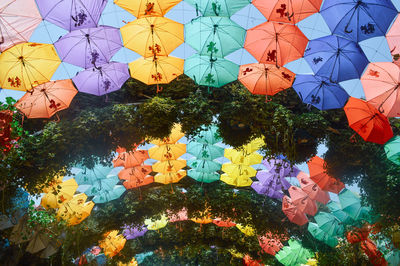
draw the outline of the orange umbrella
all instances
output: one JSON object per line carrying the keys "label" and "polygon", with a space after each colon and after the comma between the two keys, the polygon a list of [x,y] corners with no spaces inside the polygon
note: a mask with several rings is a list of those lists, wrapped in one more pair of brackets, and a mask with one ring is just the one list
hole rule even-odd
{"label": "orange umbrella", "polygon": [[381,62],[377,63],[370,63],[368,66],[361,79],[367,101],[374,106],[387,117],[396,117],[400,116],[400,67],[394,63],[388,62]]}
{"label": "orange umbrella", "polygon": [[236,226],[236,223],[230,221],[230,219],[224,220],[223,220],[220,218],[214,218],[212,222],[219,227],[231,227]]}
{"label": "orange umbrella", "polygon": [[389,122],[387,118],[382,114],[373,106],[367,102],[353,97],[350,97],[345,107],[344,108],[350,127],[366,141],[373,142],[379,144],[384,144],[393,137],[393,132]]}
{"label": "orange umbrella", "polygon": [[329,202],[330,198],[329,194],[325,191],[322,190],[314,181],[310,179],[309,175],[303,172],[300,172],[297,177],[301,186],[302,190],[306,192],[310,198],[321,203],[326,205]]}
{"label": "orange umbrella", "polygon": [[321,158],[317,156],[316,156],[312,158],[307,162],[307,163],[310,173],[310,179],[316,183],[323,190],[338,194],[345,186],[342,182],[328,175],[325,171],[325,166],[324,168],[325,161]]}
{"label": "orange umbrella", "polygon": [[294,205],[296,205],[300,211],[306,214],[313,216],[317,213],[318,210],[315,201],[314,201],[310,198],[306,192],[305,192],[300,188],[293,186],[292,185],[289,189],[289,193],[292,201]]}
{"label": "orange umbrella", "polygon": [[307,37],[302,33],[298,27],[294,25],[271,22],[266,22],[248,30],[244,47],[252,55],[261,63],[269,63],[276,64],[276,66],[282,66],[303,56],[308,42]]}
{"label": "orange umbrella", "polygon": [[135,150],[133,151],[127,152],[123,152],[119,153],[117,157],[113,160],[113,163],[114,167],[118,167],[122,166],[125,168],[130,168],[141,165],[143,162],[149,158],[148,151],[146,150]]}
{"label": "orange umbrella", "polygon": [[386,35],[386,39],[389,46],[389,48],[393,57],[393,62],[396,64],[400,65],[400,44],[399,46],[400,38],[400,17],[397,17],[389,30]]}
{"label": "orange umbrella", "polygon": [[291,222],[301,226],[302,225],[306,224],[308,221],[308,219],[304,213],[300,211],[298,207],[294,205],[292,201],[289,197],[285,195],[283,198],[282,203],[282,210]]}
{"label": "orange umbrella", "polygon": [[253,0],[253,5],[266,17],[268,21],[272,21],[289,23],[294,24],[298,23],[301,20],[313,14],[318,12],[322,3],[322,0]]}
{"label": "orange umbrella", "polygon": [[71,80],[66,80],[51,81],[35,87],[30,91],[25,94],[14,106],[23,113],[29,118],[49,118],[59,111],[68,108],[72,100],[78,92],[75,88]]}
{"label": "orange umbrella", "polygon": [[137,166],[133,168],[126,168],[120,171],[118,175],[118,177],[122,180],[126,180],[123,184],[127,190],[128,189],[136,188],[138,187],[147,185],[154,182],[154,178],[153,177],[148,175],[152,170],[151,166],[149,165],[144,165],[140,166]]}
{"label": "orange umbrella", "polygon": [[295,74],[289,70],[283,67],[278,68],[275,64],[270,64],[254,63],[252,64],[242,65],[240,68],[238,80],[252,93],[255,94],[268,95],[272,96],[281,91],[291,87],[295,78]]}
{"label": "orange umbrella", "polygon": [[[275,256],[276,252],[278,252],[282,247],[283,249],[283,245],[278,237],[279,236],[274,236],[270,233],[269,232],[264,236],[259,237],[259,243],[264,252],[269,254],[273,256]],[[281,240],[285,240],[287,239],[283,239]]]}

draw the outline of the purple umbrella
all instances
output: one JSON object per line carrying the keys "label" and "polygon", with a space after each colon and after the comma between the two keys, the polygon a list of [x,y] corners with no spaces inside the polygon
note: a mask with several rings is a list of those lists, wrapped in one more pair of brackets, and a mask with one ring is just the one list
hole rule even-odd
{"label": "purple umbrella", "polygon": [[256,181],[252,183],[251,187],[259,194],[265,195],[271,198],[281,199],[284,196],[280,189],[272,184],[269,186],[257,181]]}
{"label": "purple umbrella", "polygon": [[276,172],[258,171],[256,177],[260,182],[267,185],[268,184],[272,184],[276,185],[285,190],[288,190],[291,185],[285,178],[285,177],[275,173]]}
{"label": "purple umbrella", "polygon": [[43,18],[48,21],[69,31],[85,28],[96,27],[101,16],[101,14],[107,4],[107,0],[36,0],[37,5],[40,12]]}
{"label": "purple umbrella", "polygon": [[291,165],[287,162],[283,160],[279,159],[264,159],[262,163],[264,164],[269,172],[273,172],[280,175],[282,177],[297,177],[297,176],[300,171],[297,167]]}
{"label": "purple umbrella", "polygon": [[148,230],[145,226],[136,227],[126,226],[124,228],[123,234],[127,240],[135,239],[135,238],[143,236]]}
{"label": "purple umbrella", "polygon": [[80,72],[74,77],[72,79],[75,85],[79,91],[99,96],[115,91],[120,89],[125,82],[130,76],[127,64],[120,63],[116,62],[110,62],[110,63],[102,65],[98,67],[94,67]]}
{"label": "purple umbrella", "polygon": [[54,45],[62,61],[84,68],[89,68],[95,66],[95,67],[109,62],[113,55],[118,52],[122,45],[119,29],[108,26],[99,26],[101,27],[76,30],[69,33],[60,38]]}

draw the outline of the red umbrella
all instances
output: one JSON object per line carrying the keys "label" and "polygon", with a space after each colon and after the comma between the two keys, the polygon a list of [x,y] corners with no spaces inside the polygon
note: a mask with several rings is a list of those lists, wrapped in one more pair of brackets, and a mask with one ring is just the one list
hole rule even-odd
{"label": "red umbrella", "polygon": [[280,240],[274,237],[273,237],[271,233],[268,233],[264,236],[259,237],[259,243],[264,252],[269,254],[273,256],[275,256],[276,252],[278,252],[283,246],[283,245]]}
{"label": "red umbrella", "polygon": [[384,144],[393,137],[393,132],[389,122],[387,118],[382,114],[373,106],[367,102],[353,97],[350,97],[345,107],[344,108],[350,127],[366,141],[375,143],[380,144]]}
{"label": "red umbrella", "polygon": [[329,194],[325,191],[322,190],[314,181],[310,179],[309,175],[303,172],[300,172],[297,177],[300,183],[302,190],[307,193],[310,198],[321,203],[326,205],[329,202],[330,198]]}
{"label": "red umbrella", "polygon": [[361,248],[365,253],[368,257],[372,265],[377,266],[384,266],[388,265],[387,261],[385,260],[383,255],[377,248],[375,244],[372,240],[368,238],[366,241],[361,242]]}
{"label": "red umbrella", "polygon": [[325,166],[324,168],[325,161],[321,158],[317,156],[315,156],[308,161],[307,164],[309,168],[310,174],[310,179],[313,181],[323,190],[338,194],[345,186],[342,182],[328,175],[325,171]]}
{"label": "red umbrella", "polygon": [[261,260],[255,260],[248,255],[245,255],[243,259],[243,264],[246,266],[263,266],[265,265],[261,263]]}
{"label": "red umbrella", "polygon": [[288,196],[284,196],[282,202],[282,210],[291,222],[301,226],[302,225],[306,224],[308,221],[308,219],[304,213],[300,211],[298,207],[293,204],[291,200]]}
{"label": "red umbrella", "polygon": [[218,226],[221,227],[231,227],[236,226],[236,223],[230,221],[230,219],[224,221],[220,218],[215,218],[214,220],[213,218],[213,223]]}
{"label": "red umbrella", "polygon": [[152,169],[150,165],[143,165],[141,166],[137,166],[133,168],[126,168],[120,171],[118,175],[118,177],[122,180],[126,180],[123,184],[127,190],[128,189],[136,188],[138,187],[147,185],[154,182],[154,177],[147,174],[151,173]]}
{"label": "red umbrella", "polygon": [[302,212],[309,215],[314,216],[317,212],[318,210],[316,205],[314,201],[309,197],[307,193],[302,190],[301,188],[293,186],[292,185],[289,189],[289,193],[293,204]]}
{"label": "red umbrella", "polygon": [[303,57],[308,41],[306,37],[297,26],[293,25],[273,22],[266,22],[248,30],[244,47],[252,55],[261,63],[269,63],[276,64],[276,66],[282,66],[290,62]]}
{"label": "red umbrella", "polygon": [[113,163],[114,167],[118,167],[122,166],[125,168],[131,168],[142,164],[143,162],[149,158],[148,151],[146,150],[135,150],[133,151],[127,152],[123,152],[119,153],[117,157],[113,160]]}

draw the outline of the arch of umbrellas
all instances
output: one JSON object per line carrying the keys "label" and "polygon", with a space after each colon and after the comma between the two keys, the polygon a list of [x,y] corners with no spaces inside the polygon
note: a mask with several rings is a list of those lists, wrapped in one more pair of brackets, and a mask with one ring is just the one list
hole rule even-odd
{"label": "arch of umbrellas", "polygon": [[[178,4],[181,0],[114,0],[117,4],[137,18],[120,28],[98,25],[107,0],[82,1],[78,0],[61,1],[39,0],[5,0],[0,5],[0,88],[28,92],[14,105],[29,118],[48,118],[68,107],[74,96],[79,92],[101,96],[120,89],[129,77],[157,87],[185,74],[201,86],[215,89],[238,79],[251,93],[272,96],[281,91],[292,87],[304,103],[323,110],[344,108],[350,127],[366,141],[384,145],[389,159],[399,165],[399,136],[394,137],[388,118],[397,117],[400,110],[398,89],[400,85],[399,52],[400,21],[397,17],[398,12],[390,0],[337,1],[331,0],[252,0],[186,0],[195,10],[197,17],[185,25],[165,17],[166,13]],[[53,186],[46,189],[42,204],[45,208],[57,208],[59,219],[64,219],[71,225],[78,224],[89,215],[94,205],[119,198],[126,189],[136,189],[154,182],[169,184],[188,176],[200,182],[221,181],[234,186],[251,186],[257,193],[282,200],[282,210],[293,223],[303,225],[309,222],[310,216],[315,222],[308,223],[308,229],[313,236],[331,246],[336,246],[338,237],[344,236],[347,226],[362,228],[362,232],[347,231],[348,241],[361,241],[365,251],[373,263],[391,262],[400,258],[399,252],[389,245],[374,243],[368,236],[372,228],[365,229],[365,223],[372,224],[375,220],[368,207],[361,205],[360,199],[340,182],[324,173],[324,161],[316,156],[309,161],[310,176],[287,164],[280,158],[263,161],[267,170],[257,172],[252,166],[261,162],[263,157],[256,152],[263,140],[255,140],[241,149],[224,149],[216,144],[220,141],[214,128],[208,128],[194,141],[186,145],[177,141],[184,135],[176,127],[169,138],[151,141],[155,146],[147,151],[138,149],[130,151],[119,150],[113,166],[124,166],[118,175],[109,175],[111,168],[98,166],[92,170],[83,170],[72,179],[56,178]],[[278,239],[266,244],[283,264],[293,265],[306,261],[313,255],[293,240],[283,249]],[[393,57],[393,62],[370,62],[358,43],[378,36],[385,36]],[[319,12],[331,31],[331,35],[309,41],[296,23]],[[43,19],[69,31],[52,44],[28,42],[31,36]],[[246,31],[231,19],[232,15],[251,3],[266,17],[267,21]],[[82,69],[71,80],[50,80],[62,61]],[[353,79],[361,79],[366,99],[351,98],[339,83]],[[224,57],[242,48],[246,49],[259,63],[239,66]],[[128,64],[113,62],[112,58],[123,46],[143,56]],[[315,74],[301,75],[292,72],[285,65],[303,57]],[[171,52],[184,42],[195,50],[196,54],[184,59],[171,56]],[[205,210],[205,218],[194,222],[214,222],[219,220]],[[298,177],[301,187],[291,186],[286,177]],[[317,202],[328,205],[330,212],[317,212]],[[329,200],[328,191],[339,195],[340,204]],[[84,193],[74,195],[78,185],[89,185]],[[188,161],[178,158],[187,152],[195,157]],[[111,232],[106,239],[117,238],[123,242],[124,237]],[[151,166],[143,163],[149,157],[159,161]],[[216,159],[225,156],[231,163],[220,164]],[[7,130],[2,130],[2,141],[7,139]],[[147,229],[158,226],[149,221]],[[240,231],[248,232],[245,226],[239,227]],[[284,189],[289,191],[290,197],[283,194]],[[352,233],[362,237],[351,239]],[[7,118],[3,129],[11,122]],[[10,116],[6,111],[1,116]],[[255,175],[258,181],[251,181]]]}

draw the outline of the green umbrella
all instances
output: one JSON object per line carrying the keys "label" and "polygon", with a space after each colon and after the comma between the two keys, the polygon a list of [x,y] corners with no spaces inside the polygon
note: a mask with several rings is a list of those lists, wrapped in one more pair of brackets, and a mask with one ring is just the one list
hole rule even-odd
{"label": "green umbrella", "polygon": [[301,264],[305,264],[308,260],[310,258],[314,255],[312,252],[307,249],[303,248],[301,244],[298,241],[290,239],[288,243],[289,243],[289,246],[284,247],[277,253],[275,257],[276,257],[278,261],[286,266],[297,266]]}
{"label": "green umbrella", "polygon": [[191,159],[187,161],[187,166],[188,166],[193,169],[194,169],[198,172],[205,173],[212,173],[217,171],[221,169],[221,164],[214,161],[197,159]]}
{"label": "green umbrella", "polygon": [[381,234],[377,234],[379,235],[374,235],[378,237],[378,238],[375,242],[378,249],[384,256],[385,260],[387,261],[389,266],[395,266],[400,265],[400,251],[396,248],[395,248],[390,239],[389,239]]}
{"label": "green umbrella", "polygon": [[186,148],[188,153],[194,156],[198,159],[211,160],[224,156],[224,148],[218,146],[200,143],[198,142],[192,142],[188,143]]}
{"label": "green umbrella", "polygon": [[314,238],[323,242],[331,247],[335,247],[338,243],[338,239],[335,237],[333,237],[328,234],[321,229],[317,224],[310,222],[308,225],[308,230]]}
{"label": "green umbrella", "polygon": [[400,165],[400,136],[396,136],[394,137],[384,145],[384,148],[388,159],[394,163],[398,165]]}
{"label": "green umbrella", "polygon": [[203,128],[203,129],[198,135],[195,139],[197,142],[205,144],[215,144],[222,141],[222,139],[218,132],[218,127],[214,125],[211,125],[211,126]]}
{"label": "green umbrella", "polygon": [[[107,166],[100,165],[102,164],[98,164],[92,169],[88,169],[86,168],[81,170],[79,173],[74,176],[75,180],[78,184],[79,185],[90,185],[94,184],[97,180],[107,178],[107,175],[115,168]],[[76,167],[79,168],[81,167]]]}
{"label": "green umbrella", "polygon": [[369,207],[363,207],[361,203],[360,197],[351,191],[347,189],[343,189],[339,194],[339,200],[342,207],[342,210],[346,213],[353,219],[357,222],[363,221],[364,220],[369,222],[373,222],[376,218],[371,215],[371,211]]}
{"label": "green umbrella", "polygon": [[205,173],[199,172],[193,169],[189,169],[191,170],[188,170],[187,175],[197,181],[206,183],[210,183],[215,181],[220,180],[220,174],[216,173],[217,172],[209,173]]}
{"label": "green umbrella", "polygon": [[233,52],[243,47],[247,31],[233,21],[226,17],[198,17],[185,25],[185,42],[195,49],[202,55],[212,55],[212,57],[224,57]]}
{"label": "green umbrella", "polygon": [[220,87],[236,80],[238,76],[239,72],[239,65],[225,59],[221,58],[212,58],[209,56],[204,56],[195,54],[185,60],[184,67],[184,73],[195,81],[196,84],[205,86],[214,87]]}
{"label": "green umbrella", "polygon": [[197,12],[201,12],[203,16],[220,16],[229,17],[241,9],[250,4],[251,0],[185,0],[185,2],[195,7]]}
{"label": "green umbrella", "polygon": [[354,224],[354,220],[348,215],[343,211],[339,203],[334,201],[330,201],[326,206],[330,209],[331,213],[338,219],[339,219],[342,224],[346,225],[350,225]]}
{"label": "green umbrella", "polygon": [[103,203],[107,202],[120,198],[122,194],[126,191],[126,188],[124,186],[120,185],[115,185],[112,190],[104,190],[95,195],[93,199],[91,200],[95,203]]}
{"label": "green umbrella", "polygon": [[344,232],[344,228],[342,224],[333,214],[325,212],[319,212],[314,218],[318,225],[321,230],[325,232],[330,236],[334,237],[335,236],[342,236]]}
{"label": "green umbrella", "polygon": [[93,184],[88,187],[84,192],[87,196],[95,196],[105,191],[109,191],[113,190],[114,186],[121,180],[115,175],[109,175],[107,178],[101,179],[96,180]]}

